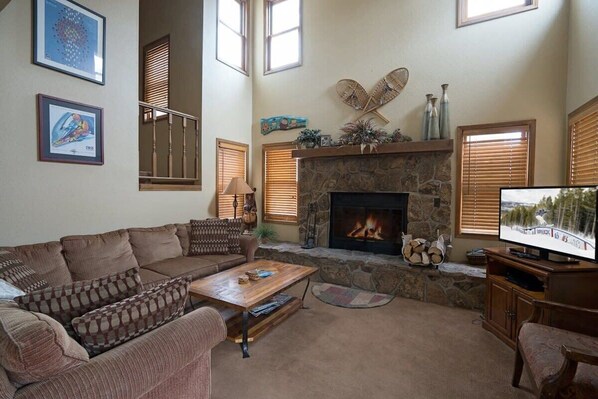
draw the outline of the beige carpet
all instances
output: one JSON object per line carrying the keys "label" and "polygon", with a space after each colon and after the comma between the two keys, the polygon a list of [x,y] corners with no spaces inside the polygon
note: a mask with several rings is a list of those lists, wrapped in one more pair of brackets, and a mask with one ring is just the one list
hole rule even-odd
{"label": "beige carpet", "polygon": [[[386,306],[370,309],[346,309],[324,304],[308,293],[306,303],[311,309],[301,310],[255,343],[250,345],[250,358],[242,359],[239,346],[225,341],[213,350],[212,371],[212,399],[404,399],[432,398],[436,399],[531,398],[529,383],[524,373],[521,389],[511,388],[510,383],[514,352],[480,326],[479,313],[397,298]],[[301,284],[291,291],[296,295],[305,287]]]}

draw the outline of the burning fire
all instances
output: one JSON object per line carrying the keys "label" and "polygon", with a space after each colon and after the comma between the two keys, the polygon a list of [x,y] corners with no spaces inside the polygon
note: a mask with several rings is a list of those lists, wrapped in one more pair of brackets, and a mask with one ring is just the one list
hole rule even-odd
{"label": "burning fire", "polygon": [[347,235],[347,237],[358,239],[384,240],[382,228],[382,224],[372,215],[370,214],[367,218],[364,225],[359,221],[357,221],[352,229]]}

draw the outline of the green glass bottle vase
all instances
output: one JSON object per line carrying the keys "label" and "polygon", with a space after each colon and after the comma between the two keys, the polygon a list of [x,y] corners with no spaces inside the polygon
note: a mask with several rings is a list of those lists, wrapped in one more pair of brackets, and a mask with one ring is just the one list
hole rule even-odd
{"label": "green glass bottle vase", "polygon": [[443,84],[441,85],[443,92],[440,100],[439,113],[439,131],[440,139],[450,139],[451,134],[450,131],[449,105],[449,101],[447,92],[448,84]]}

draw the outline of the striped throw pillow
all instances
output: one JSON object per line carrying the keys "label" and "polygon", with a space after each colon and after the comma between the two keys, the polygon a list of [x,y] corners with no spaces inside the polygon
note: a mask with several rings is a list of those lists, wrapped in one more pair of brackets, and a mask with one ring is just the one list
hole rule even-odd
{"label": "striped throw pillow", "polygon": [[151,289],[118,302],[94,310],[72,320],[73,327],[82,345],[91,356],[97,355],[157,328],[179,317],[184,313],[184,309],[188,296],[191,276],[177,278],[158,285]]}

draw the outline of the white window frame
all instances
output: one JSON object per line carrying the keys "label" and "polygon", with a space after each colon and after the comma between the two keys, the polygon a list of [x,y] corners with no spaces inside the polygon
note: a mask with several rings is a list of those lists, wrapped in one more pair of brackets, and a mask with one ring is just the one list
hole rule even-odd
{"label": "white window frame", "polygon": [[[219,6],[220,0],[217,0],[217,22],[216,45],[216,59],[226,65],[246,75],[249,75],[249,42],[248,38],[249,26],[249,7],[248,0],[233,0],[240,4],[241,11],[240,20],[241,32],[238,32],[229,26],[224,22],[220,20]],[[243,50],[242,59],[243,65],[238,66],[221,59],[218,53],[219,45],[219,34],[221,27],[229,30],[242,39],[242,52]]]}
{"label": "white window frame", "polygon": [[[299,25],[285,31],[274,34],[271,33],[272,21],[272,6],[278,3],[281,3],[288,0],[264,0],[265,15],[264,20],[265,25],[264,28],[265,35],[264,54],[264,74],[270,74],[302,66],[303,62],[303,0],[299,0]],[[270,68],[271,60],[271,44],[272,38],[295,30],[297,30],[299,39],[298,44],[298,52],[299,58],[297,62],[285,65],[275,68]]]}
{"label": "white window frame", "polygon": [[538,8],[538,0],[527,0],[526,4],[507,8],[484,14],[478,15],[473,17],[469,17],[467,12],[468,10],[468,2],[471,0],[457,0],[457,28],[462,27],[512,15],[519,13],[533,10]]}

